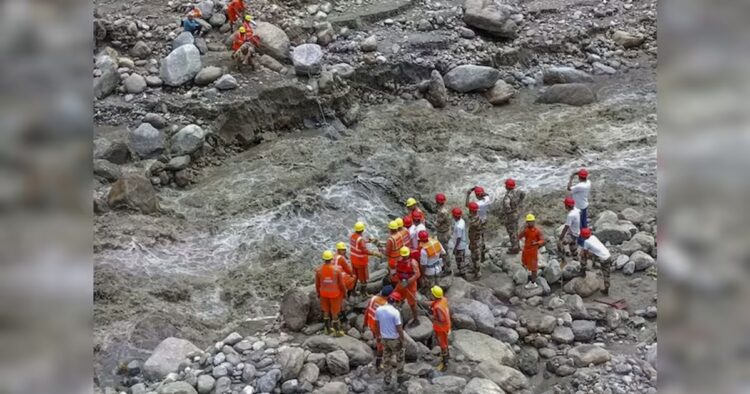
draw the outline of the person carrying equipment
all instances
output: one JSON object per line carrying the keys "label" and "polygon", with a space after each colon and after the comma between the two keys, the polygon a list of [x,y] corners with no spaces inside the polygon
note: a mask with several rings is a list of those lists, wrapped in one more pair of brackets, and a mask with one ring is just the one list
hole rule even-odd
{"label": "person carrying equipment", "polygon": [[360,291],[363,296],[366,295],[366,289],[369,278],[369,256],[376,256],[383,257],[383,255],[377,251],[369,251],[367,245],[373,241],[372,239],[366,239],[363,235],[366,225],[362,222],[357,222],[354,226],[354,232],[350,237],[350,248],[352,268],[356,286],[357,281],[360,285]]}
{"label": "person carrying equipment", "polygon": [[396,265],[396,272],[392,279],[392,283],[396,284],[394,291],[400,294],[402,298],[406,300],[410,307],[412,314],[412,318],[408,325],[418,324],[418,313],[416,303],[417,283],[419,279],[419,269],[415,260],[411,258],[411,250],[407,247],[400,248],[400,259]]}
{"label": "person carrying equipment", "polygon": [[539,247],[543,246],[545,242],[541,231],[535,225],[535,216],[530,213],[526,217],[526,227],[518,236],[519,242],[522,238],[525,241],[522,253],[522,262],[524,266],[531,274],[531,281],[524,287],[527,289],[533,289],[538,286],[536,282],[538,267],[538,251]]}
{"label": "person carrying equipment", "polygon": [[333,263],[334,255],[329,249],[322,253],[323,263],[316,271],[315,276],[315,286],[316,292],[320,300],[321,309],[323,314],[324,328],[324,333],[339,337],[344,335],[338,317],[341,311],[342,299],[346,292],[344,285],[343,271]]}
{"label": "person carrying equipment", "polygon": [[442,287],[434,286],[431,288],[432,302],[431,306],[432,314],[432,319],[434,334],[441,350],[441,363],[435,368],[439,371],[444,371],[447,367],[449,356],[449,346],[448,339],[451,328],[451,321],[448,300],[444,296]]}
{"label": "person carrying equipment", "polygon": [[[382,288],[380,293],[373,296],[369,301],[365,310],[364,322],[364,326],[369,328],[373,334],[374,337],[378,329],[377,325],[378,323],[375,317],[377,309],[388,303],[388,298],[393,291],[393,286],[387,285]],[[378,370],[382,369],[383,351],[383,347],[382,342],[378,341],[376,344],[376,358],[375,365]]]}

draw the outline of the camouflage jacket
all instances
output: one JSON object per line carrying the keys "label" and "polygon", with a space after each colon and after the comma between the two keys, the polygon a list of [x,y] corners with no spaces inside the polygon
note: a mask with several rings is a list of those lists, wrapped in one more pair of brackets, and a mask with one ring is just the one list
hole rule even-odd
{"label": "camouflage jacket", "polygon": [[525,197],[525,193],[516,189],[512,189],[514,190],[507,191],[502,200],[501,207],[502,213],[505,218],[518,216],[519,209]]}
{"label": "camouflage jacket", "polygon": [[479,241],[483,227],[483,224],[478,216],[473,216],[469,218],[469,226],[468,231],[469,243],[473,244]]}
{"label": "camouflage jacket", "polygon": [[438,233],[446,234],[451,232],[452,224],[452,218],[451,213],[447,205],[443,205],[438,211],[435,226]]}

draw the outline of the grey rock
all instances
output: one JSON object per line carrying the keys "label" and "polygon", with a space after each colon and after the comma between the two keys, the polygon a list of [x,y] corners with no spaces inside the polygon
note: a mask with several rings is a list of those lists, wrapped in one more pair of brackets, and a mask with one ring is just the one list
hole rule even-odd
{"label": "grey rock", "polygon": [[612,38],[614,42],[626,48],[634,48],[642,45],[645,41],[645,37],[638,35],[630,34],[630,33],[618,30],[614,32]]}
{"label": "grey rock", "polygon": [[643,214],[633,208],[629,207],[620,212],[619,216],[623,219],[631,222],[636,225],[639,225],[645,222],[645,218]]}
{"label": "grey rock", "polygon": [[549,85],[571,83],[586,83],[593,82],[593,77],[584,71],[569,67],[551,67],[553,68],[548,68],[543,71],[543,80],[545,84]]}
{"label": "grey rock", "polygon": [[609,361],[611,357],[608,351],[600,347],[592,345],[583,344],[573,348],[568,351],[568,356],[572,358],[577,367],[585,367],[591,364],[598,365],[603,363]]}
{"label": "grey rock", "polygon": [[621,270],[630,259],[627,255],[620,255],[615,259],[614,268],[617,270]]}
{"label": "grey rock", "polygon": [[159,77],[155,76],[147,76],[145,79],[148,86],[151,87],[159,87],[163,85],[163,81]]}
{"label": "grey rock", "polygon": [[276,59],[282,61],[289,58],[290,42],[289,38],[285,32],[280,28],[268,22],[258,21],[254,32],[260,41],[260,45],[259,52],[271,56]]}
{"label": "grey rock", "polygon": [[330,67],[330,71],[338,75],[343,78],[349,78],[354,75],[355,70],[352,66],[346,63],[339,63]]}
{"label": "grey rock", "polygon": [[554,330],[557,324],[557,320],[554,316],[548,315],[536,315],[529,319],[527,323],[527,329],[532,333],[536,333],[551,334]]}
{"label": "grey rock", "polygon": [[281,371],[278,369],[272,369],[265,374],[261,377],[257,379],[255,387],[259,393],[268,393],[272,392],[277,385],[280,379],[281,375]]}
{"label": "grey rock", "polygon": [[183,128],[171,138],[171,152],[175,155],[187,155],[191,154],[202,147],[205,139],[206,133],[201,127],[191,124]]}
{"label": "grey rock", "polygon": [[513,38],[517,36],[518,26],[510,17],[514,12],[513,8],[505,4],[491,0],[466,0],[464,3],[464,13],[463,20],[466,24],[485,31],[494,36],[505,38]]}
{"label": "grey rock", "polygon": [[129,51],[130,56],[135,58],[146,59],[150,56],[152,51],[148,44],[143,41],[138,41]]}
{"label": "grey rock", "polygon": [[597,237],[603,243],[609,243],[613,245],[619,245],[631,238],[630,226],[620,224],[604,223],[601,227],[597,227],[596,231],[594,232]]}
{"label": "grey rock", "polygon": [[279,61],[268,55],[262,55],[259,60],[259,63],[265,67],[277,72],[282,72],[285,67]]}
{"label": "grey rock", "polygon": [[453,376],[448,375],[436,377],[432,380],[432,384],[439,387],[442,392],[459,392],[466,384],[466,379],[458,376]]}
{"label": "grey rock", "polygon": [[173,50],[185,45],[189,45],[194,44],[195,39],[193,35],[189,32],[185,31],[183,31],[173,40],[172,44],[172,48]]}
{"label": "grey rock", "polygon": [[212,376],[217,379],[223,377],[227,376],[229,373],[228,368],[224,365],[218,365],[213,368],[212,372]]}
{"label": "grey rock", "polygon": [[432,366],[430,364],[423,362],[418,362],[416,363],[411,363],[405,364],[404,368],[404,372],[409,375],[416,376],[425,376],[429,374],[432,370]]}
{"label": "grey rock", "polygon": [[123,82],[124,87],[128,93],[137,94],[141,93],[146,90],[147,84],[144,77],[138,74],[134,73],[127,77]]}
{"label": "grey rock", "polygon": [[414,326],[407,326],[406,331],[414,340],[418,342],[422,342],[432,337],[433,333],[433,329],[431,320],[425,316],[418,316],[418,325]]}
{"label": "grey rock", "polygon": [[610,75],[617,73],[615,69],[599,62],[594,62],[592,65],[595,74],[599,74]]}
{"label": "grey rock", "polygon": [[195,84],[199,86],[205,86],[215,81],[223,75],[223,71],[220,67],[212,66],[208,66],[199,71],[194,80]]}
{"label": "grey rock", "polygon": [[122,173],[117,165],[106,160],[96,159],[98,160],[94,160],[93,167],[93,171],[95,175],[104,179],[109,182],[114,182],[118,180],[122,175]]}
{"label": "grey rock", "polygon": [[478,301],[458,298],[460,299],[449,299],[449,305],[451,312],[471,316],[475,323],[478,331],[488,334],[492,334],[494,327],[494,317],[488,306]]}
{"label": "grey rock", "polygon": [[574,320],[572,323],[572,330],[575,336],[575,340],[583,342],[589,341],[593,339],[595,335],[596,331],[596,322],[588,320]]}
{"label": "grey rock", "polygon": [[98,99],[102,99],[111,94],[120,82],[120,74],[117,69],[117,66],[113,59],[105,55],[101,61],[101,66],[99,60],[97,63],[97,67],[101,72],[101,76],[94,79],[93,86],[94,96]]}
{"label": "grey rock", "polygon": [[242,371],[242,375],[241,376],[243,381],[248,383],[253,380],[257,372],[255,366],[249,363],[246,363]]}
{"label": "grey rock", "polygon": [[432,70],[430,78],[425,96],[432,106],[436,108],[444,108],[447,104],[447,90],[443,79],[439,71],[435,70]]}
{"label": "grey rock", "polygon": [[491,380],[482,378],[474,377],[476,378],[472,378],[460,394],[505,394],[505,392],[495,383]]}
{"label": "grey rock", "polygon": [[318,366],[314,363],[309,362],[304,364],[301,370],[298,375],[297,379],[302,383],[308,382],[309,383],[313,383],[317,382],[319,375],[320,370]]}
{"label": "grey rock", "polygon": [[305,359],[303,349],[295,347],[285,347],[280,350],[278,356],[277,361],[281,368],[281,380],[284,381],[297,378],[303,367]]}
{"label": "grey rock", "polygon": [[166,58],[162,60],[160,71],[160,77],[167,85],[175,87],[192,80],[202,68],[202,64],[199,51],[193,44],[181,46],[173,50]]}
{"label": "grey rock", "polygon": [[504,327],[495,327],[493,331],[492,336],[508,344],[512,345],[517,343],[519,339],[519,334],[515,329]]}
{"label": "grey rock", "polygon": [[207,20],[213,17],[214,13],[213,11],[215,4],[213,0],[204,0],[199,2],[196,6],[201,12],[202,19]]}
{"label": "grey rock", "polygon": [[281,393],[284,394],[292,394],[296,393],[301,390],[301,388],[298,380],[296,379],[291,379],[293,380],[284,381],[281,386]]}
{"label": "grey rock", "polygon": [[548,283],[552,284],[556,283],[562,279],[563,273],[560,264],[557,260],[551,259],[548,263],[547,267],[544,269],[543,276]]}
{"label": "grey rock", "polygon": [[222,12],[218,12],[220,13],[215,13],[209,18],[208,22],[214,27],[219,28],[225,24],[227,20],[226,16],[227,15]]}
{"label": "grey rock", "polygon": [[312,74],[319,74],[322,69],[323,52],[320,46],[316,44],[303,44],[296,47],[295,48],[292,53],[292,61],[297,74],[305,76]]}
{"label": "grey rock", "polygon": [[592,103],[596,101],[596,96],[590,86],[580,83],[570,83],[568,84],[558,84],[550,86],[543,91],[537,99],[537,103],[552,104],[557,103],[575,106],[580,106]]}
{"label": "grey rock", "polygon": [[167,120],[161,115],[154,113],[147,113],[144,117],[142,121],[144,123],[150,124],[152,126],[157,129],[161,129],[165,128],[168,124]]}
{"label": "grey rock", "polygon": [[510,102],[510,100],[515,94],[515,89],[510,85],[504,81],[500,79],[495,82],[494,86],[485,93],[485,96],[490,104],[497,106],[504,105]]}
{"label": "grey rock", "polygon": [[130,387],[130,394],[146,394],[146,387],[144,383],[139,383]]}
{"label": "grey rock", "polygon": [[596,273],[588,270],[585,277],[578,277],[571,280],[563,286],[564,291],[571,294],[577,294],[583,297],[589,297],[599,290],[603,288],[603,281],[598,277]]}
{"label": "grey rock", "polygon": [[476,37],[476,33],[471,29],[464,27],[459,27],[459,34],[462,38],[471,39],[475,38]]}
{"label": "grey rock", "polygon": [[651,346],[647,352],[646,357],[647,362],[654,368],[657,368],[658,350],[658,344],[654,342],[653,346]]}
{"label": "grey rock", "polygon": [[649,255],[641,251],[637,251],[630,256],[630,261],[634,262],[634,267],[635,271],[642,271],[647,269],[655,265],[655,260]]}
{"label": "grey rock", "polygon": [[348,394],[348,387],[345,383],[341,382],[329,382],[319,389],[315,391],[315,394]]}
{"label": "grey rock", "polygon": [[286,292],[282,300],[280,307],[280,312],[284,320],[285,324],[290,330],[297,331],[301,330],[305,325],[310,308],[310,299],[307,293],[297,288],[293,287]]}
{"label": "grey rock", "polygon": [[596,228],[602,227],[607,224],[618,224],[619,218],[618,220],[618,215],[614,212],[610,210],[605,210],[598,215],[594,225],[595,229]]}
{"label": "grey rock", "polygon": [[230,90],[235,89],[240,86],[237,81],[231,74],[226,74],[222,76],[217,80],[216,80],[214,85],[217,89],[222,90]]}
{"label": "grey rock", "polygon": [[197,37],[199,38],[195,38],[194,44],[199,51],[200,54],[203,55],[207,54],[209,50],[208,51],[208,46],[206,40],[201,37]]}
{"label": "grey rock", "polygon": [[372,35],[371,35],[361,42],[360,47],[363,52],[372,52],[377,50],[378,41],[376,36]]}
{"label": "grey rock", "polygon": [[451,312],[451,316],[452,326],[455,329],[467,329],[472,331],[476,330],[476,324],[471,316],[463,314]]}
{"label": "grey rock", "polygon": [[467,330],[456,330],[453,334],[453,345],[457,350],[465,355],[469,360],[479,362],[490,360],[491,361],[497,360],[499,362],[506,365],[515,365],[516,357],[510,345],[484,334]]}
{"label": "grey rock", "polygon": [[493,360],[488,360],[480,363],[476,368],[477,375],[490,380],[497,384],[499,387],[507,392],[514,393],[529,388],[529,382],[527,377],[520,371],[511,367],[503,365]]}
{"label": "grey rock", "polygon": [[158,394],[197,394],[196,390],[188,383],[184,381],[174,382],[168,383],[163,386],[158,390]]}
{"label": "grey rock", "polygon": [[374,360],[374,355],[372,349],[364,343],[353,338],[345,336],[338,338],[322,335],[317,335],[309,338],[303,342],[303,347],[308,349],[313,352],[322,353],[328,353],[337,350],[344,350],[348,356],[351,367],[355,367],[368,364]]}
{"label": "grey rock", "polygon": [[524,283],[519,285],[515,287],[515,295],[522,299],[526,299],[537,296],[540,296],[544,294],[544,289],[541,285],[534,288],[527,289],[525,286],[527,282],[522,282]]}
{"label": "grey rock", "polygon": [[575,336],[571,328],[562,326],[557,326],[554,330],[551,337],[553,341],[563,344],[571,344],[575,340]]}
{"label": "grey rock", "polygon": [[115,164],[125,164],[130,160],[131,156],[128,146],[124,142],[118,141],[111,141],[101,138],[93,140],[94,144],[93,154],[95,159],[100,159],[108,161]]}
{"label": "grey rock", "polygon": [[215,380],[212,376],[208,375],[199,375],[197,382],[197,388],[198,394],[209,394],[213,389],[215,384]]}
{"label": "grey rock", "polygon": [[626,275],[633,275],[635,271],[635,267],[636,267],[635,263],[633,260],[629,260],[623,267],[623,273]]}
{"label": "grey rock", "polygon": [[[146,214],[156,213],[159,209],[158,198],[149,179],[143,176],[131,174],[123,176],[113,184],[107,197],[107,204],[114,209],[127,209],[136,210]],[[197,350],[194,346],[187,341],[172,338],[168,338],[157,347],[152,355],[144,365],[144,375],[153,380],[162,379],[167,373],[176,372],[177,365],[184,360],[183,354],[187,354],[186,349]]]}
{"label": "grey rock", "polygon": [[519,370],[525,374],[529,376],[535,376],[538,372],[539,358],[539,354],[536,348],[527,346],[523,346],[518,354],[517,359],[517,365]]}
{"label": "grey rock", "polygon": [[444,77],[445,85],[452,90],[464,93],[473,91],[489,89],[493,87],[500,76],[499,71],[491,67],[472,65],[462,65],[451,69]]}

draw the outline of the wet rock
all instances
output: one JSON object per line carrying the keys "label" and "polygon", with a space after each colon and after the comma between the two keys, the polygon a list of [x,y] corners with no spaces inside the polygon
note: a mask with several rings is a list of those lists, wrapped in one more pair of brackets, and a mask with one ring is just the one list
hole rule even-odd
{"label": "wet rock", "polygon": [[512,345],[517,343],[519,339],[519,333],[514,329],[506,327],[495,327],[493,330],[492,336],[508,344]]}
{"label": "wet rock", "polygon": [[373,35],[371,35],[361,42],[360,47],[363,52],[372,52],[377,50],[377,43],[378,45],[377,37]]}
{"label": "wet rock", "polygon": [[568,84],[557,84],[549,87],[544,90],[537,99],[537,103],[552,104],[557,103],[570,105],[573,106],[580,106],[592,103],[596,101],[596,97],[593,91],[588,85],[580,83],[570,83]]}
{"label": "wet rock", "polygon": [[292,288],[285,294],[280,306],[280,312],[287,327],[294,331],[300,331],[305,325],[310,307],[310,300],[307,293],[297,288]]}
{"label": "wet rock", "polygon": [[471,316],[475,323],[478,331],[488,334],[492,334],[494,327],[494,317],[488,306],[478,301],[458,298],[460,299],[449,299],[449,305],[451,312]]}
{"label": "wet rock", "polygon": [[523,346],[517,357],[517,365],[519,370],[525,374],[531,376],[535,376],[538,372],[539,358],[539,354],[536,348],[527,346]]}
{"label": "wet rock", "polygon": [[[158,199],[151,183],[146,177],[139,175],[127,175],[120,178],[111,188],[107,198],[107,202],[110,207],[114,209],[130,209],[139,211],[145,214],[151,214],[157,212],[159,209]],[[151,372],[146,372],[144,367],[144,372],[150,376],[164,377],[157,374],[173,365],[168,362],[172,360],[170,355],[178,356],[188,346],[181,343],[169,342],[165,345],[163,341],[159,346],[163,348],[157,357],[152,360],[151,368]],[[172,340],[183,341],[175,338],[167,338]],[[175,372],[171,370],[167,372]],[[155,349],[154,354],[157,353]]]}
{"label": "wet rock", "polygon": [[229,74],[225,74],[216,81],[214,85],[217,89],[222,90],[230,90],[235,89],[240,86],[237,81],[233,76]]}
{"label": "wet rock", "polygon": [[[143,366],[144,376],[151,380],[161,380],[170,373],[177,372],[179,366],[187,357],[190,353],[200,353],[200,349],[187,340],[170,337],[161,342],[154,350],[150,357],[146,361]],[[122,181],[127,179],[138,178],[134,176],[128,176],[120,180]],[[144,178],[142,179],[151,187],[150,182]]]}
{"label": "wet rock", "polygon": [[280,379],[281,375],[281,371],[278,369],[272,369],[264,375],[257,379],[255,387],[256,391],[260,393],[267,393],[272,392],[278,383]]}
{"label": "wet rock", "polygon": [[292,61],[295,67],[295,71],[298,75],[307,76],[311,74],[319,74],[322,69],[322,63],[323,53],[321,47],[316,44],[303,44],[296,47],[292,53]]}
{"label": "wet rock", "polygon": [[638,35],[630,34],[630,33],[618,30],[614,32],[612,38],[614,42],[626,48],[634,48],[642,45],[645,41],[645,37]]}
{"label": "wet rock", "polygon": [[453,345],[457,350],[465,355],[469,360],[479,362],[490,360],[496,360],[505,365],[514,365],[516,360],[515,355],[510,345],[484,334],[467,330],[456,330],[453,334]]}
{"label": "wet rock", "polygon": [[134,94],[139,94],[146,90],[147,85],[146,81],[143,76],[134,73],[127,77],[123,82],[126,92]]}
{"label": "wet rock", "polygon": [[593,77],[584,71],[569,67],[554,67],[543,70],[543,80],[545,84],[550,85],[572,83],[586,83],[593,82]]}
{"label": "wet rock", "polygon": [[348,387],[345,383],[341,382],[329,382],[319,389],[314,392],[314,394],[348,394]]}
{"label": "wet rock", "polygon": [[114,182],[118,180],[122,175],[122,173],[117,165],[106,160],[94,160],[93,167],[94,176],[95,175],[104,179],[109,182]]}
{"label": "wet rock", "polygon": [[495,383],[491,380],[482,378],[472,378],[461,393],[462,394],[505,394],[505,392]]}
{"label": "wet rock", "polygon": [[143,41],[138,41],[129,51],[130,56],[135,58],[146,59],[150,56],[152,51],[148,44]]}
{"label": "wet rock", "polygon": [[192,80],[202,68],[202,64],[199,51],[193,44],[181,46],[173,50],[166,58],[162,60],[160,71],[160,77],[167,85],[175,87]]}
{"label": "wet rock", "polygon": [[510,6],[491,0],[466,0],[464,3],[464,13],[463,20],[466,24],[485,31],[494,36],[505,38],[512,38],[516,37],[518,29],[517,24],[510,18],[514,11]]}
{"label": "wet rock", "polygon": [[317,335],[309,338],[303,342],[303,347],[308,349],[313,352],[322,353],[327,353],[339,350],[344,350],[348,356],[351,367],[355,367],[368,364],[374,360],[374,355],[372,349],[364,343],[353,338],[345,336],[338,338],[322,335]]}
{"label": "wet rock", "polygon": [[[304,364],[302,368],[297,377],[301,384],[304,384],[305,382],[313,384],[318,380],[320,369],[315,363],[309,362]],[[325,360],[325,358],[322,359]]]}
{"label": "wet rock", "polygon": [[188,383],[184,381],[180,381],[178,382],[174,382],[168,383],[163,386],[159,390],[159,394],[197,394],[196,390]]}
{"label": "wet rock", "polygon": [[289,37],[287,35],[282,29],[268,22],[258,21],[254,32],[260,41],[259,53],[266,54],[278,60],[282,61],[289,59],[290,43]]}
{"label": "wet rock", "polygon": [[493,87],[484,94],[490,104],[497,106],[502,105],[509,103],[511,98],[515,95],[515,89],[510,85],[504,81],[499,78],[495,83]]}
{"label": "wet rock", "polygon": [[559,326],[554,329],[551,337],[553,341],[563,344],[571,344],[575,340],[575,336],[571,328],[567,327]]}
{"label": "wet rock", "polygon": [[189,155],[201,148],[203,145],[206,133],[201,127],[191,124],[183,128],[171,138],[171,152],[175,155]]}
{"label": "wet rock", "polygon": [[476,372],[478,376],[488,379],[496,383],[499,387],[507,392],[514,393],[529,388],[529,381],[523,373],[516,369],[501,364],[492,360],[488,360],[480,363],[476,368]]}
{"label": "wet rock", "polygon": [[577,367],[585,367],[591,364],[598,365],[610,360],[610,355],[608,351],[598,346],[583,344],[585,345],[580,345],[573,348],[568,351],[568,356],[572,358]]}
{"label": "wet rock", "polygon": [[223,75],[223,70],[219,67],[213,66],[209,66],[200,70],[194,79],[195,84],[199,86],[205,86],[215,81]]}
{"label": "wet rock", "polygon": [[193,35],[189,32],[183,31],[173,40],[172,45],[173,50],[185,45],[189,45],[194,44],[195,39]]}
{"label": "wet rock", "polygon": [[595,335],[596,331],[596,322],[588,320],[574,320],[572,323],[572,330],[575,337],[575,340],[583,342],[589,341],[593,339]]}
{"label": "wet rock", "polygon": [[295,347],[285,347],[280,350],[278,355],[277,362],[280,366],[281,370],[281,380],[286,381],[292,379],[297,378],[303,367],[305,359],[303,349]]}
{"label": "wet rock", "polygon": [[428,317],[424,316],[419,316],[418,319],[419,324],[416,326],[407,326],[406,331],[415,341],[419,342],[423,342],[428,339],[432,337],[433,331],[432,322]]}
{"label": "wet rock", "polygon": [[472,65],[462,65],[451,69],[444,77],[445,85],[452,90],[464,93],[473,91],[489,89],[493,87],[500,76],[499,71],[491,67]]}
{"label": "wet rock", "polygon": [[425,98],[436,108],[444,108],[447,104],[447,90],[443,79],[438,70],[432,70],[429,82],[425,94]]}
{"label": "wet rock", "polygon": [[654,266],[655,260],[649,255],[641,251],[637,251],[631,255],[630,260],[634,263],[634,267],[635,271],[642,271]]}

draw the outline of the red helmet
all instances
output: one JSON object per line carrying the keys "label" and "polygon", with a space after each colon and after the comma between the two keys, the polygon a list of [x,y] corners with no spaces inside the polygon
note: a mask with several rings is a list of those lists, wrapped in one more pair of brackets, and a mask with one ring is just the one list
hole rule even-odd
{"label": "red helmet", "polygon": [[505,185],[506,189],[511,190],[515,188],[516,186],[515,180],[511,178],[509,178],[505,181]]}
{"label": "red helmet", "polygon": [[462,216],[463,213],[461,209],[462,208],[456,207],[452,209],[452,214],[454,218],[458,218]]}
{"label": "red helmet", "polygon": [[420,221],[424,219],[424,215],[423,212],[419,211],[416,211],[412,213],[412,219]]}
{"label": "red helmet", "polygon": [[403,300],[402,296],[399,292],[395,292],[395,291],[391,293],[389,297],[389,300],[395,302],[399,302]]}
{"label": "red helmet", "polygon": [[564,199],[564,205],[567,206],[571,207],[575,205],[575,202],[573,198],[569,196]]}
{"label": "red helmet", "polygon": [[587,179],[588,175],[589,175],[587,170],[584,168],[583,168],[578,171],[578,177],[581,179]]}
{"label": "red helmet", "polygon": [[478,186],[474,188],[474,192],[477,197],[483,196],[485,193],[484,189],[482,187]]}
{"label": "red helmet", "polygon": [[418,237],[419,241],[427,241],[429,236],[428,232],[423,230],[418,233]]}
{"label": "red helmet", "polygon": [[436,194],[435,199],[437,203],[441,204],[446,202],[446,198],[445,194],[441,193],[437,193],[439,194]]}
{"label": "red helmet", "polygon": [[477,202],[471,201],[468,206],[470,212],[477,212],[479,208],[479,206]]}
{"label": "red helmet", "polygon": [[403,218],[404,226],[405,227],[410,227],[414,224],[413,223],[411,215],[408,215]]}
{"label": "red helmet", "polygon": [[588,239],[592,234],[592,232],[590,228],[586,227],[586,228],[581,229],[580,234],[581,237],[585,239]]}

